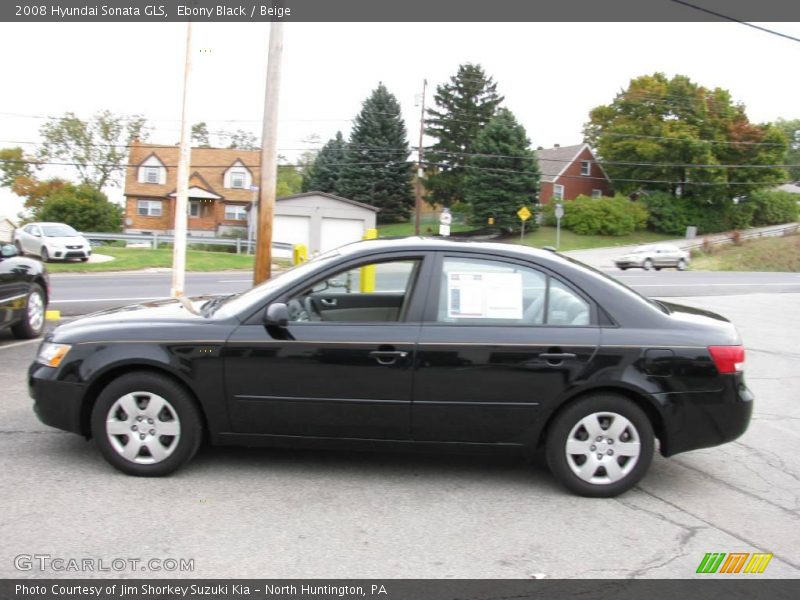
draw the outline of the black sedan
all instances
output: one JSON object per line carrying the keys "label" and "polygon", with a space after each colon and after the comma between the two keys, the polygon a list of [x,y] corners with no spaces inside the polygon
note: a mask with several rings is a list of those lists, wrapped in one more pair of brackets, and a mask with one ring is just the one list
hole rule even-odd
{"label": "black sedan", "polygon": [[26,339],[36,337],[41,334],[44,327],[49,288],[49,279],[45,267],[39,261],[17,256],[18,252],[14,245],[9,244],[0,247],[0,328],[10,328],[15,337]]}
{"label": "black sedan", "polygon": [[44,423],[93,438],[109,463],[131,475],[167,475],[191,459],[204,437],[214,444],[368,448],[384,447],[533,453],[542,450],[555,477],[575,494],[611,497],[630,488],[646,473],[658,438],[663,456],[724,443],[741,435],[749,423],[753,399],[743,380],[744,348],[731,322],[713,313],[646,299],[608,276],[554,253],[519,246],[412,238],[359,242],[322,255],[240,295],[161,301],[98,313],[59,327],[47,337],[28,375],[37,414]]}

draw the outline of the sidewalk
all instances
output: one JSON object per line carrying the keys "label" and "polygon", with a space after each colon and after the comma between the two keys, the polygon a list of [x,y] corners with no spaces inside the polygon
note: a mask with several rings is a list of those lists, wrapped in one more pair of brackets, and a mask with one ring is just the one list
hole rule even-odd
{"label": "sidewalk", "polygon": [[[615,258],[623,255],[640,246],[640,244],[635,245],[617,246],[611,247],[568,251],[563,254],[599,269],[607,270],[616,268],[613,262]],[[682,238],[660,242],[677,246],[681,248],[694,247],[702,243],[703,239],[708,238],[714,243],[726,243],[729,239],[731,232],[723,232],[704,236],[700,235],[693,239]],[[745,230],[741,231],[742,236],[768,237],[775,229],[792,225],[797,226],[797,222],[793,224],[773,225]]]}

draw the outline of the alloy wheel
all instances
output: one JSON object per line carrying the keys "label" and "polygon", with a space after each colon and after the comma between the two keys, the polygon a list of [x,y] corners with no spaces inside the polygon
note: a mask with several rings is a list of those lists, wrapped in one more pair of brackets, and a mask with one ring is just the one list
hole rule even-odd
{"label": "alloy wheel", "polygon": [[112,448],[122,457],[128,461],[139,464],[153,464],[160,463],[171,455],[178,446],[181,433],[181,425],[176,409],[164,398],[151,392],[139,391],[126,394],[115,401],[107,413],[105,428],[108,440]]}
{"label": "alloy wheel", "polygon": [[614,483],[623,479],[636,467],[641,451],[641,442],[639,433],[630,420],[619,414],[612,412],[597,412],[588,415],[580,420],[572,429],[567,438],[565,449],[567,464],[574,474],[587,483],[604,485]]}

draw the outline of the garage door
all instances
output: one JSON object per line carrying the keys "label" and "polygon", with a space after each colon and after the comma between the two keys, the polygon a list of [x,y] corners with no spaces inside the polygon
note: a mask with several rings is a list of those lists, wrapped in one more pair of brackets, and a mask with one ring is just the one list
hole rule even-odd
{"label": "garage door", "polygon": [[[304,244],[308,249],[310,240],[310,217],[282,215],[275,215],[273,222],[273,241],[293,244]],[[291,257],[291,251],[280,251],[276,250],[274,255],[284,257]]]}
{"label": "garage door", "polygon": [[323,218],[321,226],[321,251],[324,252],[355,241],[362,240],[364,233],[364,223],[362,220],[327,218]]}

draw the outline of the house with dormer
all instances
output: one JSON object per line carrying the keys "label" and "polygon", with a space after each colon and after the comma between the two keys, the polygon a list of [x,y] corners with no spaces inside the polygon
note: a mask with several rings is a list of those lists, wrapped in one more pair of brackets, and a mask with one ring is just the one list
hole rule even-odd
{"label": "house with dormer", "polygon": [[535,152],[540,172],[540,183],[539,202],[543,204],[574,199],[581,195],[598,198],[611,195],[613,191],[612,183],[596,156],[587,143],[569,146],[556,146],[552,148],[538,148]]}
{"label": "house with dormer", "polygon": [[[260,152],[235,149],[205,148],[192,148],[190,169],[188,230],[191,236],[217,236],[235,232],[246,233],[248,214],[247,209],[255,198],[254,184],[259,180]],[[131,148],[124,193],[126,201],[124,226],[126,233],[172,233],[175,215],[175,199],[177,191],[177,168],[179,157],[179,147],[134,142]]]}

